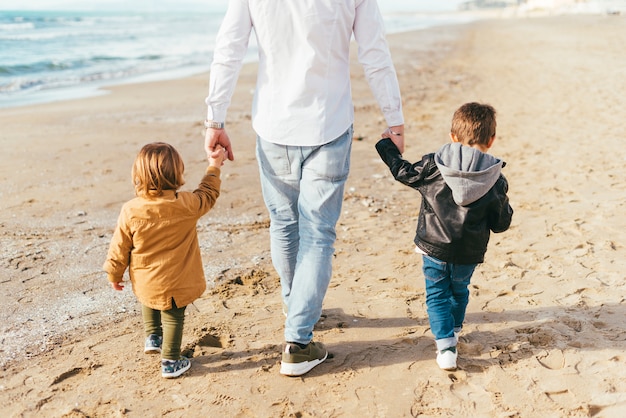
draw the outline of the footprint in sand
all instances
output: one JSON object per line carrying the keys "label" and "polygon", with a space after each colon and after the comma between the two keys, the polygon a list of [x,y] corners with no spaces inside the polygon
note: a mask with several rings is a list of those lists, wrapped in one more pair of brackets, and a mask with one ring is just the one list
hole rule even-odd
{"label": "footprint in sand", "polygon": [[182,352],[184,356],[193,357],[197,355],[203,355],[207,354],[204,348],[223,348],[224,346],[220,337],[210,333],[207,329],[203,329],[198,333],[196,338],[186,345]]}
{"label": "footprint in sand", "polygon": [[56,385],[68,379],[81,374],[88,373],[92,370],[97,369],[103,365],[97,364],[93,364],[86,368],[78,367],[72,369],[62,373],[55,378],[51,383],[50,386]]}
{"label": "footprint in sand", "polygon": [[222,406],[226,406],[238,401],[237,399],[232,397],[228,395],[221,394],[217,394],[214,399],[211,403],[215,405]]}
{"label": "footprint in sand", "polygon": [[565,365],[565,358],[563,352],[560,350],[553,350],[546,352],[536,356],[536,358],[540,365],[548,369],[553,370],[557,370],[562,369]]}

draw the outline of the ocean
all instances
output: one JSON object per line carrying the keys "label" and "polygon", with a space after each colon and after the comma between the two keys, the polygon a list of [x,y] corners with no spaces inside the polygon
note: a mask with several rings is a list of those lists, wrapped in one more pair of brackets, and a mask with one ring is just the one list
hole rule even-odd
{"label": "ocean", "polygon": [[[170,13],[27,11],[0,11],[0,107],[12,107],[107,93],[101,88],[107,85],[176,78],[208,71],[216,35],[224,12],[206,13],[174,12]],[[465,22],[469,17],[458,14],[385,14],[385,22],[388,33],[424,28],[431,26]],[[248,60],[256,59],[255,44],[251,39]]]}

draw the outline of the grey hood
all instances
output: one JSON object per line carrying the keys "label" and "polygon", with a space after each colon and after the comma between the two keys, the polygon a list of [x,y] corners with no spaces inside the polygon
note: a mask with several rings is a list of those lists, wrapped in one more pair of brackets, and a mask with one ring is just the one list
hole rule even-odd
{"label": "grey hood", "polygon": [[435,162],[445,182],[452,191],[454,201],[461,206],[468,205],[479,199],[487,193],[500,177],[503,161],[489,154],[484,153],[474,147],[463,146],[459,143],[452,142],[441,147],[435,154]]}

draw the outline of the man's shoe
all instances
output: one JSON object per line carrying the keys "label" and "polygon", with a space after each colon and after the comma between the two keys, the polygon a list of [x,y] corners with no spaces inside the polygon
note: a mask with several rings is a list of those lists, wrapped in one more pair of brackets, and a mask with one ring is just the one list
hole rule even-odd
{"label": "man's shoe", "polygon": [[162,341],[162,337],[155,334],[151,334],[146,338],[145,342],[144,353],[149,354],[156,354],[161,353]]}
{"label": "man's shoe", "polygon": [[183,356],[178,360],[167,360],[163,359],[161,362],[162,377],[167,378],[174,378],[179,376],[185,372],[191,367],[191,363],[189,359]]}
{"label": "man's shoe", "polygon": [[439,367],[444,370],[451,371],[456,370],[457,366],[456,361],[457,363],[457,350],[455,346],[452,346],[437,352],[437,356],[436,360]]}
{"label": "man's shoe", "polygon": [[286,343],[282,356],[280,373],[287,376],[299,376],[305,374],[316,366],[325,361],[328,356],[328,352],[322,343],[311,342],[304,348],[300,348],[296,343]]}

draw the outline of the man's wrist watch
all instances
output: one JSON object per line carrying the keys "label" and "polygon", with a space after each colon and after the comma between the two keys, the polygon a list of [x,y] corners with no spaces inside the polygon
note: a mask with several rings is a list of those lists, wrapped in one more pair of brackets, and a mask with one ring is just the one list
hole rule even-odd
{"label": "man's wrist watch", "polygon": [[214,122],[216,121],[205,120],[204,123],[205,128],[220,129],[224,129],[225,123],[223,122]]}

